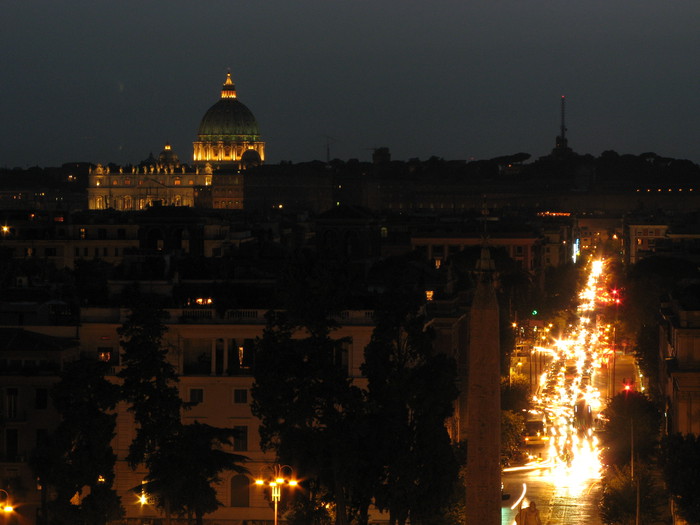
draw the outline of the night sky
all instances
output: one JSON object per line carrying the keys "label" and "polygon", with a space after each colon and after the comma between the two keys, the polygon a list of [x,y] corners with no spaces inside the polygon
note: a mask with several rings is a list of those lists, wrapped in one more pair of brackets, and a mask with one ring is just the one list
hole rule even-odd
{"label": "night sky", "polygon": [[75,161],[137,163],[171,143],[183,162],[191,161],[192,145],[202,115],[218,98],[227,70],[231,70],[240,100],[255,113],[266,146],[267,162],[325,160],[327,144],[332,158],[370,160],[373,147],[389,146],[394,160],[439,156],[445,159],[483,159],[525,151],[535,158],[550,153],[559,130],[560,96],[566,95],[569,145],[577,152],[598,155],[607,149],[636,154],[652,151],[659,155],[700,161],[700,3],[696,0],[585,0],[456,0],[434,1],[394,0],[130,1],[73,0],[67,1],[0,0],[0,167],[54,166]]}

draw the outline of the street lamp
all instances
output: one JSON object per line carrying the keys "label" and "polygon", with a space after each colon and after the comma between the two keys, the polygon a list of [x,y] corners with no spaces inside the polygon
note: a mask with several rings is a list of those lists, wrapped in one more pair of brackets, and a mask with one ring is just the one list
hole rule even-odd
{"label": "street lamp", "polygon": [[8,515],[14,511],[14,507],[10,503],[10,496],[8,492],[4,489],[0,489],[0,493],[4,493],[4,497],[0,506],[0,510],[7,515]]}
{"label": "street lamp", "polygon": [[[294,476],[292,468],[288,465],[281,465],[277,464],[275,465],[267,466],[261,469],[261,473],[254,483],[259,486],[269,486],[271,490],[271,496],[274,503],[274,525],[278,525],[278,504],[281,498],[281,489],[284,484],[294,488],[298,483]],[[267,478],[262,476],[262,470],[267,470],[269,474]]]}

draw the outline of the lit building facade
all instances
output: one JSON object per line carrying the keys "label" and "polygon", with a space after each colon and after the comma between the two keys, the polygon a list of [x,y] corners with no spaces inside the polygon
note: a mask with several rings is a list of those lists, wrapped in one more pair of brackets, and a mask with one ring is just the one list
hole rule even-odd
{"label": "lit building facade", "polygon": [[[265,491],[255,486],[254,479],[266,465],[274,464],[274,454],[260,450],[259,421],[251,412],[253,375],[255,368],[254,341],[262,335],[266,325],[266,310],[240,309],[218,312],[204,296],[191,307],[168,309],[169,319],[163,343],[168,349],[168,359],[178,372],[180,397],[192,406],[181,414],[183,423],[199,423],[238,430],[238,435],[227,450],[250,458],[245,464],[251,474],[223,472],[216,488],[221,507],[205,517],[224,525],[242,525],[246,523],[272,524],[274,515]],[[28,459],[36,445],[57,425],[59,418],[48,394],[64,364],[81,355],[108,362],[111,366],[109,379],[118,381],[116,374],[121,370],[119,329],[130,311],[120,308],[82,308],[79,317],[59,322],[47,311],[28,312],[25,305],[3,304],[0,310],[0,333],[7,343],[0,346],[0,401],[4,409],[0,437],[0,475],[27,489],[23,496],[22,523],[35,524],[36,511],[41,505],[41,491],[35,485]],[[132,489],[143,481],[146,473],[143,469],[132,470],[125,459],[136,431],[133,418],[126,404],[120,403],[117,408],[116,432],[112,446],[117,457],[114,484],[126,513],[123,523],[137,525],[163,516],[146,493],[142,499]],[[342,362],[348,377],[361,386],[366,383],[360,371],[364,349],[370,340],[374,326],[372,310],[348,310],[339,313],[337,337],[346,339]],[[373,511],[371,523],[386,522],[387,518]],[[24,330],[14,328],[20,316],[25,319]],[[20,332],[22,337],[9,337]]]}
{"label": "lit building facade", "polygon": [[237,99],[236,89],[229,72],[223,85],[220,100],[208,109],[201,121],[193,148],[193,168],[181,162],[170,144],[166,144],[157,159],[151,158],[137,166],[115,168],[99,164],[88,172],[88,209],[142,210],[157,203],[167,206],[179,206],[228,209],[244,209],[243,171],[248,168],[261,165],[265,157],[265,143],[261,140],[257,122],[251,111]]}
{"label": "lit building facade", "polygon": [[627,250],[626,254],[628,264],[634,264],[644,258],[655,254],[656,243],[665,239],[669,225],[664,223],[657,223],[653,224],[647,223],[641,223],[637,224],[627,224]]}
{"label": "lit building facade", "polygon": [[[180,398],[192,406],[182,412],[182,423],[200,423],[237,430],[236,438],[227,450],[248,457],[249,475],[224,471],[216,488],[221,507],[205,517],[222,525],[272,524],[274,514],[264,490],[255,485],[254,480],[261,470],[275,461],[274,454],[261,451],[258,421],[251,410],[255,363],[255,339],[261,337],[267,322],[265,309],[232,309],[217,311],[210,298],[200,297],[187,307],[169,309],[163,345],[168,348],[167,358],[177,372]],[[48,394],[63,366],[80,355],[110,363],[109,379],[116,382],[121,367],[119,330],[129,314],[129,310],[117,307],[82,307],[79,313],[66,311],[57,304],[0,303],[0,332],[6,343],[0,346],[0,404],[4,407],[3,424],[0,428],[0,476],[26,489],[22,495],[21,523],[35,525],[42,498],[41,487],[36,484],[28,460],[33,450],[56,426],[60,418]],[[125,459],[136,431],[132,414],[123,402],[117,406],[116,434],[111,444],[116,455],[114,487],[126,512],[122,525],[138,525],[163,519],[162,515],[147,494],[142,498],[132,490],[144,480],[147,472],[142,468],[132,470]],[[344,310],[335,317],[339,327],[333,336],[345,340],[341,361],[349,380],[361,388],[367,387],[361,371],[365,347],[369,344],[374,328],[374,310]],[[430,302],[428,323],[436,332],[435,348],[463,362],[466,342],[466,316],[460,305]],[[389,516],[371,509],[370,524],[387,524]],[[459,416],[446,423],[453,439],[459,439]]]}
{"label": "lit building facade", "polygon": [[[426,256],[428,260],[434,261],[437,268],[451,256],[470,247],[478,247],[484,242],[481,235],[474,233],[457,233],[435,232],[415,234],[411,236],[411,245],[413,249],[421,250]],[[534,275],[538,274],[542,270],[541,259],[541,251],[543,239],[539,234],[522,234],[515,233],[502,235],[493,234],[489,235],[489,246],[497,248],[504,248],[509,256],[524,270]]]}

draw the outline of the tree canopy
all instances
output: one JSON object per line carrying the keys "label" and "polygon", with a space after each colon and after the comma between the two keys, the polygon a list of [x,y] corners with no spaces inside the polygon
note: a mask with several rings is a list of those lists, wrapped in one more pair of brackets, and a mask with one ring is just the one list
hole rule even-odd
{"label": "tree canopy", "polygon": [[[104,379],[109,365],[105,362],[83,359],[67,364],[51,393],[54,404],[61,417],[61,421],[55,430],[37,449],[32,462],[34,470],[44,489],[55,495],[48,503],[48,523],[103,525],[109,521],[120,518],[123,513],[119,498],[113,488],[115,455],[111,447],[111,441],[115,434],[115,416],[113,412],[119,396],[119,387]],[[80,505],[72,504],[75,494],[79,495]]]}
{"label": "tree canopy", "polygon": [[675,434],[665,438],[663,442],[663,451],[661,464],[663,465],[664,477],[669,491],[673,496],[680,514],[688,523],[700,523],[700,475],[700,438],[692,434],[685,435]]}
{"label": "tree canopy", "polygon": [[622,466],[630,463],[633,447],[635,460],[648,461],[657,450],[658,442],[661,429],[661,413],[650,399],[640,392],[636,391],[628,391],[616,395],[610,402],[604,411],[607,420],[604,425],[602,458],[605,464]]}
{"label": "tree canopy", "polygon": [[410,291],[393,289],[386,293],[376,313],[376,325],[370,342],[365,351],[365,358],[362,370],[368,381],[367,396],[373,431],[372,436],[373,463],[379,468],[379,477],[375,495],[375,506],[389,512],[390,523],[427,523],[446,511],[454,493],[454,487],[458,481],[459,468],[445,423],[453,415],[453,405],[458,393],[456,385],[456,364],[453,359],[434,350],[432,331],[426,327],[425,317],[419,315],[415,297]]}
{"label": "tree canopy", "polygon": [[216,498],[216,491],[213,484],[220,480],[221,471],[248,472],[241,464],[248,458],[227,452],[222,447],[231,446],[235,429],[222,429],[198,423],[183,426],[180,413],[185,408],[177,387],[178,379],[174,366],[168,362],[163,337],[167,329],[165,325],[166,313],[157,304],[143,299],[135,303],[127,320],[119,330],[122,340],[124,367],[119,375],[123,378],[122,397],[127,402],[137,424],[136,436],[130,446],[127,459],[133,468],[142,463],[148,468],[144,484],[134,488],[135,492],[145,490],[165,512],[167,520],[174,514],[194,514],[200,525],[204,515],[217,509],[221,504]]}
{"label": "tree canopy", "polygon": [[358,420],[362,412],[362,394],[359,388],[353,385],[348,376],[345,340],[332,338],[330,329],[317,320],[313,324],[313,332],[295,328],[280,317],[271,316],[269,324],[258,342],[254,384],[252,388],[252,411],[260,420],[261,447],[265,450],[274,450],[282,462],[289,464],[304,477],[309,476],[317,479],[326,494],[336,504],[336,524],[348,523],[348,502],[351,497],[352,486],[359,464]]}
{"label": "tree canopy", "polygon": [[[315,259],[301,259],[290,266],[288,273],[286,313],[269,314],[267,327],[257,343],[255,382],[252,389],[253,413],[261,420],[260,431],[262,449],[276,451],[279,461],[290,465],[303,477],[305,490],[290,519],[319,523],[329,517],[320,510],[326,502],[332,502],[336,523],[340,525],[353,521],[367,523],[370,502],[390,511],[393,522],[427,523],[445,509],[451,500],[458,467],[445,423],[452,416],[452,404],[457,395],[454,360],[435,351],[432,344],[433,337],[418,309],[419,290],[406,273],[396,269],[384,284],[388,291],[375,299],[375,328],[361,369],[368,382],[354,383],[347,362],[348,347],[353,341],[337,336],[334,315],[352,301],[352,274],[341,264],[320,264]],[[411,265],[409,260],[394,261],[395,265]]]}

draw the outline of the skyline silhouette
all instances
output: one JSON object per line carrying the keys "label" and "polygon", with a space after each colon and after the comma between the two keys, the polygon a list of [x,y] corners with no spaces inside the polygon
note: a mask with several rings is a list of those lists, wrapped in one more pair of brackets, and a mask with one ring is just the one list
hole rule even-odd
{"label": "skyline silhouette", "polygon": [[700,100],[695,95],[700,73],[693,65],[700,38],[695,26],[700,4],[684,0],[668,5],[646,0],[633,4],[590,2],[584,4],[533,2],[466,3],[450,0],[437,4],[388,0],[380,2],[274,1],[246,4],[214,1],[199,6],[180,0],[144,4],[130,0],[108,5],[80,0],[68,4],[34,1],[5,5],[2,51],[0,167],[52,166],[72,161],[138,163],[170,142],[183,161],[191,160],[192,146],[202,115],[217,99],[225,74],[230,68],[241,101],[253,111],[267,146],[267,162],[324,160],[330,158],[370,160],[373,147],[388,147],[397,161],[411,158],[484,159],[524,151],[536,158],[552,151],[559,128],[561,95],[567,97],[567,139],[574,152],[597,155],[608,149],[634,154],[652,151],[662,156],[700,161]]}

